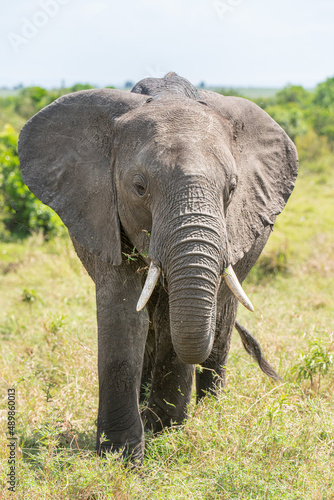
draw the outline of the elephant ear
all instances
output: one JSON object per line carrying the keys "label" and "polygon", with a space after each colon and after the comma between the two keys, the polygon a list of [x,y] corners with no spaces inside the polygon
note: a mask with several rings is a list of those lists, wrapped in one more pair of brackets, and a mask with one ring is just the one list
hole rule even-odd
{"label": "elephant ear", "polygon": [[121,251],[120,228],[117,210],[117,202],[112,176],[112,137],[115,120],[120,116],[144,103],[147,97],[117,90],[103,89],[82,91],[66,95],[58,99],[31,118],[23,128],[19,138],[19,154],[23,180],[29,188],[39,199],[57,212],[70,232],[82,246],[105,261],[118,265],[121,263]]}
{"label": "elephant ear", "polygon": [[238,173],[238,185],[227,211],[226,221],[227,225],[228,238],[234,264],[242,258],[250,249],[254,242],[264,231],[268,225],[272,226],[277,216],[283,209],[294,187],[298,169],[298,158],[296,149],[293,143],[284,131],[269,115],[256,105],[246,99],[235,97],[226,97],[210,91],[202,91],[204,101],[223,117],[222,126],[232,128],[231,146]]}

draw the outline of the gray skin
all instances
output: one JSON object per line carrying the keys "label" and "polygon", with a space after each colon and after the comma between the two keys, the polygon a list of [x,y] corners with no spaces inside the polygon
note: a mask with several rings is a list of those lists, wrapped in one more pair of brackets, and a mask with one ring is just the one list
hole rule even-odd
{"label": "gray skin", "polygon": [[[181,423],[187,415],[196,363],[204,368],[196,374],[197,399],[225,384],[225,370],[233,326],[238,329],[245,347],[268,375],[277,378],[277,374],[263,358],[260,347],[250,333],[236,321],[238,302],[221,277],[225,268],[231,263],[241,284],[258,258],[268,238],[276,217],[283,209],[294,186],[298,165],[295,147],[283,130],[261,109],[247,100],[196,89],[186,80],[171,72],[162,79],[146,79],[136,85],[131,92],[107,89],[82,91],[62,97],[35,115],[23,128],[18,144],[23,180],[35,195],[58,213],[68,228],[77,253],[96,286],[98,341],[99,403],[97,438],[97,451],[118,450],[138,461],[142,458],[144,447],[143,421],[146,427],[158,431],[172,422]],[[146,307],[138,313],[136,307],[150,260],[163,270],[159,281]],[[150,384],[150,393],[146,408],[141,417],[138,402],[146,398],[143,386]],[[128,258],[135,246],[139,255],[135,260]],[[101,442],[101,433],[106,434],[106,441]]]}

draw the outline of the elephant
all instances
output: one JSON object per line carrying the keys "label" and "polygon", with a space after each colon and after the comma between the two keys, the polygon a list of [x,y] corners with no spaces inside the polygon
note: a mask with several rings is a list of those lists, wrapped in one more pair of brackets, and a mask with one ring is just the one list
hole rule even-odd
{"label": "elephant", "polygon": [[[143,460],[145,429],[157,432],[172,424],[181,424],[186,418],[195,378],[197,402],[208,393],[216,394],[225,383],[225,371],[233,327],[237,328],[246,349],[257,361],[264,372],[274,378],[280,377],[264,358],[257,340],[236,319],[239,301],[252,311],[253,307],[241,285],[257,260],[268,239],[277,216],[283,209],[294,187],[298,169],[298,157],[294,144],[279,125],[257,105],[241,97],[224,96],[209,90],[198,90],[187,80],[172,72],[161,78],[146,78],[135,85],[131,91],[108,89],[85,90],[62,96],[32,117],[24,126],[19,136],[19,155],[23,180],[38,198],[57,212],[66,226],[77,254],[95,284],[97,310],[99,399],[96,448],[99,455],[115,451],[135,462]],[[140,411],[140,401],[146,401],[145,411]]]}

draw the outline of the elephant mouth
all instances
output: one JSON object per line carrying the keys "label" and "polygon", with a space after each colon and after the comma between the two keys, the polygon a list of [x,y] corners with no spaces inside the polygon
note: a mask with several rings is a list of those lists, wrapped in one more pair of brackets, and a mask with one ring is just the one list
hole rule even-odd
{"label": "elephant mouth", "polygon": [[[229,265],[224,271],[222,277],[224,278],[225,282],[233,294],[240,302],[243,305],[252,312],[254,312],[254,308],[251,302],[244,291],[231,265]],[[139,311],[144,308],[151,296],[159,278],[161,270],[156,264],[152,261],[150,265],[148,273],[142,292],[138,301],[136,310]]]}

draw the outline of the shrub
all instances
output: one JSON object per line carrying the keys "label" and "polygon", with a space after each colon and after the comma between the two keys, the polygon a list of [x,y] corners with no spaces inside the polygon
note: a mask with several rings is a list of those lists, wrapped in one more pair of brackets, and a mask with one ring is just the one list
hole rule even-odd
{"label": "shrub", "polygon": [[289,85],[277,92],[276,97],[276,103],[285,105],[289,103],[298,103],[302,108],[310,104],[311,96],[312,94],[301,86]]}
{"label": "shrub", "polygon": [[320,384],[321,378],[325,376],[329,371],[333,369],[334,364],[333,359],[333,355],[322,343],[320,339],[316,338],[309,342],[309,347],[308,352],[301,351],[298,362],[291,370],[296,377],[298,382],[309,380],[312,386],[316,377],[318,380],[318,392],[320,389]]}
{"label": "shrub", "polygon": [[19,165],[19,160],[17,148],[18,135],[10,125],[6,125],[2,133],[0,133],[0,228],[2,226],[11,233],[21,237],[27,236],[33,231],[37,231],[42,230],[45,236],[48,237],[64,232],[64,227],[60,219],[55,212],[36,198],[23,182]]}
{"label": "shrub", "polygon": [[304,135],[296,137],[295,142],[298,151],[299,159],[301,163],[306,162],[312,162],[317,160],[322,157],[328,156],[331,152],[328,145],[328,141],[326,136],[318,136],[312,128]]}
{"label": "shrub", "polygon": [[266,107],[266,111],[285,131],[293,141],[294,141],[297,136],[301,136],[307,133],[309,126],[305,118],[304,114],[299,105],[292,103],[284,105],[275,105]]}
{"label": "shrub", "polygon": [[315,90],[313,102],[314,104],[323,108],[327,108],[334,105],[334,77],[332,77],[327,79],[323,82],[317,85]]}

